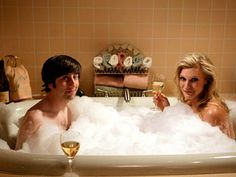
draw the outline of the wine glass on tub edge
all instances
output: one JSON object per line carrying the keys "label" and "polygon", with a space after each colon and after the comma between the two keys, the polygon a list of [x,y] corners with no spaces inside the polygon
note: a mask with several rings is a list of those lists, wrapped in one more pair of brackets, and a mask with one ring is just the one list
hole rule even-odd
{"label": "wine glass on tub edge", "polygon": [[60,143],[62,150],[67,157],[68,161],[69,172],[73,173],[72,172],[72,164],[73,160],[77,154],[79,150],[80,146],[80,132],[72,130],[66,130],[68,131],[63,131],[60,135]]}

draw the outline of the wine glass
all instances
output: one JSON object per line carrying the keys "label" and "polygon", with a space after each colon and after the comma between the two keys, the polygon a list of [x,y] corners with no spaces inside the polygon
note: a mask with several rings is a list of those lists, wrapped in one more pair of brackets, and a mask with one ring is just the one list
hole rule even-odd
{"label": "wine glass", "polygon": [[76,131],[70,130],[66,131],[63,131],[60,136],[60,141],[61,147],[66,156],[67,156],[68,160],[69,171],[72,173],[72,162],[74,158],[79,150],[80,146],[80,133]]}
{"label": "wine glass", "polygon": [[164,88],[165,81],[166,79],[164,75],[162,74],[154,74],[152,78],[152,91],[154,94],[158,94],[159,95],[162,91]]}

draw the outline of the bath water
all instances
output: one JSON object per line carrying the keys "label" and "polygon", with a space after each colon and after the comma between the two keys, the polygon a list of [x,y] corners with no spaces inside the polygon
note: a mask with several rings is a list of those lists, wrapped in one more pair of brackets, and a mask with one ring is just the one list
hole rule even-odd
{"label": "bath water", "polygon": [[[70,105],[73,115],[74,120],[70,129],[79,131],[81,135],[80,148],[79,155],[144,155],[167,154],[191,154],[202,153],[231,152],[236,152],[236,141],[229,138],[220,131],[218,127],[213,127],[209,124],[202,121],[197,115],[192,112],[191,108],[184,104],[178,103],[165,109],[163,112],[142,106],[137,107],[127,106],[117,108],[112,106],[106,106],[100,103],[93,101],[90,97],[78,97],[71,102]],[[63,154],[60,145],[59,139],[60,129],[54,125],[45,122],[36,135],[26,142],[21,151],[27,152],[53,154]]]}

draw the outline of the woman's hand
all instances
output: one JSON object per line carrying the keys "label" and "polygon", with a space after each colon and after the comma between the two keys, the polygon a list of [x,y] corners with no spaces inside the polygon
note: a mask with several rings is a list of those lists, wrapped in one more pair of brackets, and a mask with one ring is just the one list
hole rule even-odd
{"label": "woman's hand", "polygon": [[163,94],[161,93],[155,93],[153,97],[153,101],[156,106],[160,108],[161,111],[163,111],[165,107],[170,106],[170,104],[167,97]]}

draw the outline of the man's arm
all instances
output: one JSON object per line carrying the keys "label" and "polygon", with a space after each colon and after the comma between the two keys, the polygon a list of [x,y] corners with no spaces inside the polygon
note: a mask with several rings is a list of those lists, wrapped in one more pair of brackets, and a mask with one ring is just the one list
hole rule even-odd
{"label": "man's arm", "polygon": [[43,116],[41,111],[39,110],[29,110],[24,117],[20,125],[20,126],[17,137],[16,145],[15,150],[17,150],[21,149],[24,142],[34,134],[35,134],[41,125],[42,120],[42,116]]}

